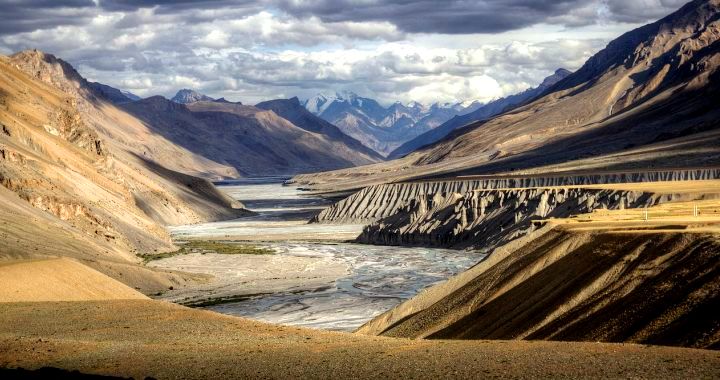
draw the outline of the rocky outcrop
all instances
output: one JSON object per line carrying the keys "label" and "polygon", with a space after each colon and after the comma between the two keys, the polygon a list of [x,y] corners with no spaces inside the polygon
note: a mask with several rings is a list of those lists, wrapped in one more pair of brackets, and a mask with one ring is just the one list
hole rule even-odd
{"label": "rocky outcrop", "polygon": [[522,236],[536,228],[533,222],[548,218],[562,218],[599,209],[619,209],[651,206],[659,201],[659,197],[649,193],[630,191],[604,190],[594,190],[578,188],[542,188],[497,190],[473,191],[465,193],[437,193],[431,197],[423,194],[393,215],[367,226],[357,240],[363,243],[390,245],[412,245],[463,248],[473,248],[485,253],[496,247]]}
{"label": "rocky outcrop", "polygon": [[716,179],[720,178],[720,168],[680,170],[602,173],[592,175],[542,176],[513,177],[484,179],[448,180],[397,183],[369,186],[336,203],[323,211],[314,218],[312,222],[327,223],[370,223],[396,214],[400,209],[408,207],[412,201],[422,198],[431,199],[437,195],[447,199],[448,194],[465,194],[475,191],[498,189],[536,188],[561,187],[601,184],[644,182],[700,180]]}
{"label": "rocky outcrop", "polygon": [[171,100],[176,103],[184,104],[188,104],[200,101],[215,101],[215,99],[200,93],[191,89],[180,89],[176,94]]}

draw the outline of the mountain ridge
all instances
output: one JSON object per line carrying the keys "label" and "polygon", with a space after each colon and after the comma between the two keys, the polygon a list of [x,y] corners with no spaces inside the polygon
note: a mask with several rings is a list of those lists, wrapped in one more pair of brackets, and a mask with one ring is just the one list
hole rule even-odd
{"label": "mountain ridge", "polygon": [[396,102],[387,107],[383,107],[376,100],[363,97],[349,91],[343,91],[331,96],[323,94],[319,94],[306,100],[302,104],[312,113],[337,126],[346,134],[354,138],[370,148],[384,155],[407,140],[424,132],[436,127],[452,117],[467,110],[471,110],[477,107],[476,103],[469,104],[467,108],[460,103],[446,104],[435,103],[428,106],[415,102],[411,102],[406,105],[400,102]]}
{"label": "mountain ridge", "polygon": [[547,77],[536,87],[525,90],[519,93],[500,98],[477,107],[474,111],[455,116],[451,119],[439,126],[405,143],[393,151],[388,155],[388,159],[393,159],[402,157],[416,150],[441,140],[453,131],[473,122],[498,115],[535,98],[542,94],[555,84],[572,73],[564,68],[559,68],[554,73]]}
{"label": "mountain ridge", "polygon": [[472,175],[532,175],[548,171],[589,172],[599,167],[609,170],[626,170],[712,166],[720,163],[720,151],[717,143],[720,133],[720,110],[713,100],[720,96],[720,2],[694,0],[667,17],[622,35],[589,59],[579,70],[552,86],[541,96],[506,113],[477,122],[452,132],[442,140],[400,158],[371,167],[298,177],[294,180],[300,184],[311,182],[314,189],[352,189],[373,184],[406,180],[435,179]]}
{"label": "mountain ridge", "polygon": [[337,143],[345,145],[349,148],[362,153],[369,161],[382,161],[383,157],[373,150],[365,146],[357,140],[347,135],[334,125],[316,116],[310,112],[302,105],[297,97],[287,99],[277,99],[263,102],[256,104],[256,107],[274,112],[297,126],[310,132],[322,134],[330,138]]}

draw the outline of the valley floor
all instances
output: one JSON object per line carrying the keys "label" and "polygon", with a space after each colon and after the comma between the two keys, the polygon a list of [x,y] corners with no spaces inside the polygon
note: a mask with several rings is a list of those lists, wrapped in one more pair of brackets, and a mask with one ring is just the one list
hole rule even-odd
{"label": "valley floor", "polygon": [[[7,261],[0,269],[0,368],[34,370],[47,367],[92,374],[142,378],[313,378],[467,378],[490,377],[517,378],[716,378],[720,376],[720,356],[719,351],[622,343],[608,343],[518,340],[480,340],[411,339],[341,333],[270,324],[145,298],[124,285],[72,259],[51,260]],[[717,236],[719,199],[710,199],[667,203],[650,208],[650,221],[644,221],[644,210],[603,210],[570,218],[539,221],[558,233],[625,232],[631,227],[654,228],[651,233],[663,233],[662,227],[690,235]],[[710,193],[715,184],[704,183],[702,193]],[[71,271],[81,275],[67,277],[61,271]],[[23,281],[11,280],[21,272]],[[672,189],[679,192],[685,184]],[[696,206],[700,215],[693,215]]]}
{"label": "valley floor", "polygon": [[450,376],[457,378],[499,377],[512,378],[568,378],[591,377],[616,378],[709,378],[718,376],[720,357],[716,351],[623,344],[581,343],[529,341],[429,341],[372,337],[272,325],[152,300],[110,300],[106,301],[0,303],[0,367],[34,369],[48,366],[87,373],[142,378],[149,376],[157,378],[442,378]]}

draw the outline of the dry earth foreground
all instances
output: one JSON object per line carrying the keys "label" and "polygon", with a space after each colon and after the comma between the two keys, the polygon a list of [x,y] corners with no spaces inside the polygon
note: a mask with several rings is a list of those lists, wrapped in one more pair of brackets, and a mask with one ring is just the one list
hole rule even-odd
{"label": "dry earth foreground", "polygon": [[[149,376],[160,379],[247,378],[467,378],[490,377],[526,378],[550,377],[557,378],[603,377],[608,378],[717,378],[720,359],[717,351],[627,344],[581,343],[529,341],[486,341],[410,340],[328,332],[267,324],[147,299],[112,279],[68,259],[42,260],[0,266],[0,277],[13,276],[21,270],[27,284],[32,284],[35,289],[18,288],[18,293],[12,290],[19,282],[3,283],[2,297],[12,296],[9,301],[0,303],[0,368],[22,368],[33,370],[46,366],[90,374],[143,378]],[[4,370],[0,373],[9,378],[19,372]]]}

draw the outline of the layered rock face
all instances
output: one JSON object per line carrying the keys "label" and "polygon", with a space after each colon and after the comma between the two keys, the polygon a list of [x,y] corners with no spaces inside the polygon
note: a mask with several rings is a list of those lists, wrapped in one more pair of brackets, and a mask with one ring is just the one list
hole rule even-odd
{"label": "layered rock face", "polygon": [[458,193],[435,194],[432,198],[422,195],[394,214],[366,227],[357,240],[364,243],[388,245],[414,245],[459,248],[473,248],[485,253],[500,245],[515,239],[535,229],[534,221],[555,217],[560,218],[601,209],[632,208],[650,206],[658,202],[659,198],[649,193],[630,191],[594,190],[575,188],[555,188],[551,189],[521,189],[474,191],[462,194]]}
{"label": "layered rock face", "polygon": [[322,223],[370,223],[356,241],[364,243],[390,245],[409,245],[476,249],[485,252],[526,234],[535,228],[534,221],[550,218],[562,218],[601,209],[616,209],[646,207],[662,202],[693,197],[687,194],[655,194],[651,192],[589,188],[581,187],[599,184],[720,179],[720,169],[685,170],[599,174],[591,176],[504,178],[468,180],[413,182],[370,186],[340,201],[318,214],[312,221]]}
{"label": "layered rock face", "polygon": [[314,218],[312,222],[328,223],[363,222],[368,223],[393,215],[399,210],[408,206],[411,202],[420,198],[431,199],[438,195],[444,198],[451,193],[464,194],[475,191],[498,189],[508,189],[575,186],[602,184],[669,181],[706,180],[720,178],[720,168],[707,168],[703,169],[669,170],[605,173],[586,175],[509,177],[505,178],[423,181],[385,184],[368,186],[324,210]]}

